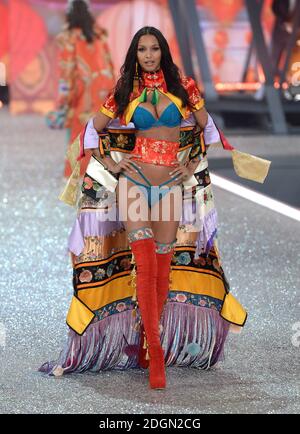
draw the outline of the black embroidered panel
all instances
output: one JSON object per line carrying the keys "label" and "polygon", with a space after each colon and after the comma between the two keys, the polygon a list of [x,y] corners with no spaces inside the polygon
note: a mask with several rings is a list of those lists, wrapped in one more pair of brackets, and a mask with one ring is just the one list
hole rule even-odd
{"label": "black embroidered panel", "polygon": [[113,279],[125,274],[129,275],[134,265],[130,263],[132,257],[130,253],[124,251],[123,254],[108,258],[104,261],[97,261],[79,264],[73,269],[73,284],[75,292],[81,289],[94,286],[97,284],[102,285]]}
{"label": "black embroidered panel", "polygon": [[107,199],[109,195],[108,191],[107,191],[106,187],[101,184],[89,175],[85,174],[81,188],[82,193],[86,194],[88,196],[94,200],[98,202],[100,199],[103,200]]}

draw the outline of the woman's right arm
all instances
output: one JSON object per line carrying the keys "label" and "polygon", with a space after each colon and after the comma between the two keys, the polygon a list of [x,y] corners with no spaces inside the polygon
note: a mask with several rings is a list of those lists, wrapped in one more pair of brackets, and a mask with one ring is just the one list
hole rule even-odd
{"label": "woman's right arm", "polygon": [[[99,111],[93,119],[93,123],[94,129],[98,132],[102,131],[107,125],[111,118]],[[96,156],[98,160],[102,162],[104,167],[113,172],[114,167],[116,164],[113,159],[109,156],[105,155],[103,156],[102,157],[98,148],[92,148],[92,154]]]}
{"label": "woman's right arm", "polygon": [[[131,173],[134,173],[133,167],[130,161],[130,156],[125,157],[117,164],[110,156],[104,155],[102,157],[98,148],[92,149],[92,154],[96,156],[108,170],[115,174],[119,173],[123,170],[127,170]],[[103,130],[107,125],[111,118],[99,111],[93,119],[93,125],[96,131],[99,132]]]}
{"label": "woman's right arm", "polygon": [[93,119],[93,123],[94,127],[97,131],[101,131],[106,127],[108,123],[111,119],[110,117],[106,115],[101,112],[98,112]]}

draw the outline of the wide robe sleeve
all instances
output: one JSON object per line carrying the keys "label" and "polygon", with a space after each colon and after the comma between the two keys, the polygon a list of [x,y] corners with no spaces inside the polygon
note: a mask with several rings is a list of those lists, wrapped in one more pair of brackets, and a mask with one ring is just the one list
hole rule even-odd
{"label": "wide robe sleeve", "polygon": [[117,107],[114,97],[114,93],[112,91],[107,97],[101,106],[99,110],[100,112],[109,117],[113,119],[114,119],[118,116],[116,115]]}
{"label": "wide robe sleeve", "polygon": [[[225,150],[231,152],[232,160],[234,169],[237,175],[243,178],[255,181],[261,183],[263,183],[268,173],[270,167],[271,161],[246,153],[236,150],[229,142],[222,131],[217,126],[212,116],[208,112],[208,119],[206,125],[203,130],[203,138],[206,150],[207,150],[210,145],[220,146]],[[189,105],[188,109],[193,113],[203,108],[204,106],[204,100],[196,83],[191,77],[182,77],[182,83],[188,94],[189,98]]]}
{"label": "wide robe sleeve", "polygon": [[183,86],[187,92],[188,94],[189,100],[188,109],[190,112],[194,112],[204,107],[205,102],[199,89],[194,79],[190,77],[182,77],[181,81]]}

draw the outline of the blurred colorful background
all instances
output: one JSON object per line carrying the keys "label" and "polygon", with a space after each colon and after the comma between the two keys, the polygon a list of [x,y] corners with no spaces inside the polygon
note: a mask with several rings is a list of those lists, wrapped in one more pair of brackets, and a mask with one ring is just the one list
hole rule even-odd
{"label": "blurred colorful background", "polygon": [[[9,87],[9,109],[12,114],[26,113],[30,112],[45,113],[54,108],[54,104],[57,88],[56,50],[55,37],[61,29],[64,22],[66,0],[0,0],[0,61],[6,65],[6,80]],[[197,0],[196,5],[202,20],[202,29],[213,82],[217,90],[246,88],[251,91],[259,89],[262,80],[260,67],[254,57],[247,68],[246,78],[242,84],[243,70],[252,38],[252,34],[244,2],[240,0]],[[175,62],[182,68],[183,65],[168,1],[164,0],[144,0],[119,1],[92,0],[93,11],[99,25],[108,31],[108,43],[111,53],[116,77],[117,77],[130,41],[134,33],[144,25],[153,25],[162,31],[170,45]],[[272,10],[272,0],[265,0],[262,5],[261,20],[266,39],[270,39],[274,21],[274,14]],[[300,59],[300,47],[296,45],[294,49],[292,63]],[[198,80],[201,84],[201,76],[195,61],[195,54],[192,53]],[[7,99],[2,88],[1,100],[4,104]]]}

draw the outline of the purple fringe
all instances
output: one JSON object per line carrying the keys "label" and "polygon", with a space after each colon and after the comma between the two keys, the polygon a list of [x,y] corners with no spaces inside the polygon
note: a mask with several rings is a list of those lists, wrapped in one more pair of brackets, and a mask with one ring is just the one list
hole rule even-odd
{"label": "purple fringe", "polygon": [[91,236],[106,236],[112,232],[121,230],[124,226],[122,222],[114,220],[101,221],[100,212],[81,212],[77,218],[74,224],[68,239],[68,246],[69,250],[73,252],[78,257],[83,250],[85,241],[84,242],[84,237]]}
{"label": "purple fringe", "polygon": [[[137,325],[130,309],[121,313],[112,315],[98,322],[91,324],[82,336],[77,335],[73,330],[69,330],[68,339],[57,361],[45,362],[38,371],[51,375],[55,375],[53,372],[56,368],[56,374],[60,371],[60,375],[65,373],[90,371],[95,372],[112,369],[119,370],[125,370],[131,368],[138,368],[138,352],[140,336],[135,327]],[[223,351],[224,345],[229,329],[229,323],[221,318],[217,310],[175,302],[168,302],[165,308],[161,323],[163,328],[161,335],[161,340],[165,353],[165,366],[188,366],[203,369],[208,369],[224,358]],[[200,345],[200,352],[193,356],[187,352],[187,345],[192,343]]]}
{"label": "purple fringe", "polygon": [[[207,254],[213,244],[213,241],[217,233],[217,212],[216,208],[212,208],[204,218],[200,219],[199,214],[195,214],[192,202],[185,203],[183,214],[180,223],[182,225],[192,225],[198,233],[199,231],[196,242],[195,258],[198,258],[200,254],[204,252]],[[195,215],[200,220],[195,222]]]}
{"label": "purple fringe", "polygon": [[209,211],[209,213],[204,217],[203,226],[199,233],[196,242],[195,258],[199,257],[200,253],[203,253],[203,250],[207,255],[213,243],[213,241],[217,233],[217,212],[215,208],[214,208]]}
{"label": "purple fringe", "polygon": [[199,214],[200,213],[196,214],[196,204],[194,200],[190,199],[187,199],[183,201],[183,211],[181,216],[180,225],[193,225],[195,226],[195,230],[197,230],[201,228],[201,219],[199,218]]}
{"label": "purple fringe", "polygon": [[130,358],[126,355],[125,350],[127,345],[137,345],[139,338],[139,333],[134,330],[135,320],[130,309],[121,313],[112,315],[108,317],[90,325],[84,334],[80,336],[72,330],[69,330],[67,342],[57,361],[47,362],[40,367],[39,371],[51,374],[55,367],[62,366],[65,373],[74,372],[83,372],[87,370],[94,372],[111,369],[126,369],[135,367],[137,363],[136,357]]}
{"label": "purple fringe", "polygon": [[[189,366],[204,369],[208,369],[220,361],[224,359],[223,348],[229,329],[229,323],[220,316],[218,311],[213,309],[173,302],[167,304],[164,317],[162,337],[162,344],[165,349],[165,360],[167,366]],[[200,352],[196,355],[190,355],[186,350],[187,345],[194,342],[200,346]]]}

